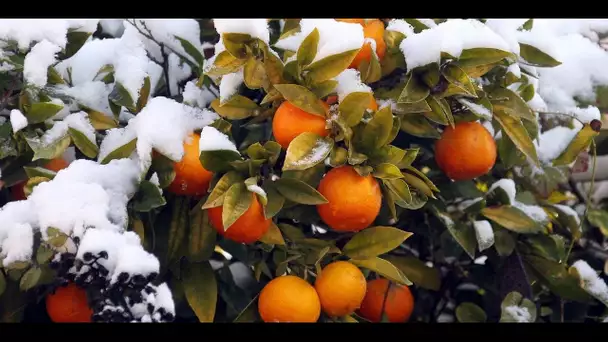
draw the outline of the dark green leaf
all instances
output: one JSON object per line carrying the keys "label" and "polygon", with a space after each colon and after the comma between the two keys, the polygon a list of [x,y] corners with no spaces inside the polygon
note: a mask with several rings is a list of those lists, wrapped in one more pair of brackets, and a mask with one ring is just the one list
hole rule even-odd
{"label": "dark green leaf", "polygon": [[555,67],[562,64],[560,61],[558,61],[548,54],[535,47],[534,46],[522,43],[519,43],[520,49],[520,56],[527,62],[535,66],[542,67]]}
{"label": "dark green leaf", "polygon": [[378,256],[388,252],[396,248],[413,234],[393,227],[378,226],[365,229],[354,236],[348,242],[342,249],[343,253],[353,259],[365,259]]}
{"label": "dark green leaf", "polygon": [[193,263],[186,265],[182,272],[182,282],[186,298],[190,306],[195,313],[200,322],[213,322],[215,314],[217,301],[218,288],[214,272],[211,266],[207,261],[203,263]]}
{"label": "dark green leaf", "polygon": [[303,181],[296,179],[282,177],[284,178],[277,179],[274,183],[278,192],[287,199],[296,203],[311,205],[315,205],[328,203],[324,196],[322,195],[315,189]]}

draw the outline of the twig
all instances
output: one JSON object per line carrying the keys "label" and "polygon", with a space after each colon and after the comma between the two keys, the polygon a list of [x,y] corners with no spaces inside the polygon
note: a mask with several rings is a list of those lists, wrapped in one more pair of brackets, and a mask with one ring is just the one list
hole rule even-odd
{"label": "twig", "polygon": [[545,115],[555,115],[568,117],[574,119],[578,121],[582,124],[584,125],[585,123],[575,116],[575,114],[565,113],[560,112],[542,111],[537,111],[537,113]]}
{"label": "twig", "polygon": [[169,97],[173,96],[171,90],[170,85],[169,68],[168,60],[168,56],[165,52],[164,47],[165,49],[165,45],[161,43],[159,43],[159,45],[161,49],[161,53],[163,57],[163,64],[162,62],[163,68],[163,72],[165,79],[166,86]]}

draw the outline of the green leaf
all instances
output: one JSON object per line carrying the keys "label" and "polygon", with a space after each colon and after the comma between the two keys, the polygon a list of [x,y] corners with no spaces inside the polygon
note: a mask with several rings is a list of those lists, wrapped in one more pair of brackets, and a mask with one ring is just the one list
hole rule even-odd
{"label": "green leaf", "polygon": [[305,66],[310,64],[314,59],[317,53],[318,46],[320,37],[319,32],[317,28],[315,28],[302,42],[299,47],[297,51],[297,60],[300,66]]}
{"label": "green leaf", "polygon": [[519,43],[520,49],[520,56],[527,62],[533,65],[539,67],[555,67],[563,64],[559,61],[558,61],[548,54],[535,47],[534,46],[522,43]]}
{"label": "green leaf", "polygon": [[327,199],[314,188],[302,181],[297,179],[282,177],[284,178],[277,179],[274,183],[278,192],[287,199],[296,203],[311,205],[315,205],[328,203]]}
{"label": "green leaf", "polygon": [[412,201],[412,195],[409,188],[408,184],[404,180],[400,179],[387,179],[383,180],[383,184],[390,190],[395,197],[395,203],[401,207],[407,208]]}
{"label": "green leaf", "polygon": [[405,84],[405,86],[402,91],[398,98],[397,103],[403,103],[407,104],[416,103],[422,101],[429,95],[430,89],[426,85],[419,81],[417,77],[411,72],[410,72]]}
{"label": "green leaf", "polygon": [[412,256],[404,256],[406,257],[392,255],[388,255],[384,258],[395,266],[409,279],[417,286],[428,290],[439,291],[441,284],[441,276],[440,271],[436,268],[428,267],[424,262],[417,258]]}
{"label": "green leaf", "polygon": [[220,99],[216,99],[211,102],[211,108],[215,111],[223,118],[231,120],[236,120],[245,119],[253,116],[256,112],[260,110],[259,106],[255,102],[244,96],[237,94],[235,94],[223,103],[220,103]]}
{"label": "green leaf", "polygon": [[428,26],[421,21],[417,19],[404,19],[405,21],[413,27],[415,33],[419,33],[429,28]]}
{"label": "green leaf", "polygon": [[531,139],[521,121],[521,120],[508,115],[500,111],[494,111],[494,117],[500,125],[505,133],[507,134],[517,148],[534,162],[538,167],[540,164],[535,147]]}
{"label": "green leaf", "polygon": [[244,59],[239,59],[235,57],[228,51],[222,51],[215,57],[213,65],[210,70],[206,71],[205,74],[211,77],[216,77],[235,72],[239,70],[247,61]]}
{"label": "green leaf", "polygon": [[101,164],[108,164],[111,160],[118,159],[128,158],[132,154],[136,147],[137,137],[126,144],[117,148],[105,156],[101,162]]}
{"label": "green leaf", "polygon": [[90,158],[96,157],[99,151],[97,144],[93,142],[83,133],[69,126],[68,131],[70,136],[72,140],[78,149],[86,156]]}
{"label": "green leaf", "polygon": [[[469,49],[463,49],[461,54],[459,58],[459,65],[464,69],[463,65],[468,67],[472,66],[485,65],[501,61],[505,58],[509,57],[513,57],[513,54],[507,51],[491,48],[473,48]],[[471,74],[467,72],[471,77],[477,77],[471,75]]]}
{"label": "green leaf", "polygon": [[284,65],[282,61],[273,53],[269,51],[269,47],[265,45],[264,48],[264,68],[266,72],[267,77],[269,81],[272,85],[284,83],[285,81],[283,77],[284,71]]}
{"label": "green leaf", "polygon": [[591,300],[590,295],[585,292],[580,286],[578,278],[567,271],[565,264],[561,264],[557,262],[532,255],[525,255],[523,259],[526,264],[529,265],[534,273],[552,292],[566,300],[571,300],[579,302],[587,302]]}
{"label": "green leaf", "polygon": [[271,218],[278,214],[283,207],[285,201],[285,197],[280,194],[276,188],[275,183],[269,180],[265,180],[262,188],[266,191],[267,197],[267,203],[264,209],[264,214],[266,218]]}
{"label": "green leaf", "polygon": [[305,112],[323,117],[326,117],[326,111],[322,104],[320,99],[312,92],[306,88],[302,86],[294,84],[275,84],[274,87],[282,94],[284,98],[292,104]]}
{"label": "green leaf", "polygon": [[423,113],[425,117],[434,122],[438,123],[442,125],[446,125],[450,124],[452,127],[454,124],[454,119],[451,112],[449,105],[445,99],[439,99],[434,96],[430,96],[425,100],[431,109],[431,111]]}
{"label": "green leaf", "polygon": [[0,298],[5,291],[6,289],[6,280],[3,272],[1,270],[0,273]]}
{"label": "green leaf", "polygon": [[601,231],[604,236],[608,236],[608,212],[604,210],[598,209],[590,209],[587,214],[587,218],[591,224],[596,227]]}
{"label": "green leaf", "polygon": [[498,254],[501,256],[508,256],[512,253],[515,248],[515,240],[511,234],[507,230],[503,229],[496,229],[494,232],[495,241],[494,245]]}
{"label": "green leaf", "polygon": [[115,119],[100,112],[93,110],[87,110],[88,116],[91,123],[95,130],[105,130],[119,127],[118,126],[118,121]]}
{"label": "green leaf", "polygon": [[445,214],[438,211],[435,213],[442,223],[447,227],[449,232],[457,243],[459,244],[471,259],[474,259],[477,247],[477,241],[474,229],[470,226],[460,221],[454,222]]}
{"label": "green leaf", "polygon": [[314,133],[306,132],[296,137],[290,144],[286,151],[286,155],[282,171],[295,170],[304,170],[312,167],[324,161],[329,155],[333,148],[334,143],[332,139],[328,137],[323,138]]}
{"label": "green leaf", "polygon": [[533,28],[533,25],[534,19],[529,19],[523,24],[521,28],[524,30],[529,31]]}
{"label": "green leaf", "polygon": [[207,261],[203,263],[189,263],[182,271],[182,282],[186,298],[188,303],[198,318],[199,322],[209,323],[213,322],[215,314],[217,301],[218,288],[214,272],[211,266]]}
{"label": "green leaf", "polygon": [[402,41],[406,38],[405,34],[402,33],[398,31],[390,30],[385,30],[383,39],[384,38],[387,48],[388,49],[399,49],[399,47]]}
{"label": "green leaf", "polygon": [[408,286],[413,283],[397,268],[393,264],[386,260],[378,257],[371,257],[366,259],[351,259],[350,262],[360,267],[365,268],[377,273],[382,276],[386,278],[399,284],[408,285]]}
{"label": "green leaf", "polygon": [[317,61],[304,68],[308,73],[306,76],[312,84],[315,84],[334,78],[347,68],[351,63],[360,50],[360,48],[329,56]]}
{"label": "green leaf", "polygon": [[569,211],[570,207],[565,206],[561,205],[553,205],[550,207],[558,213],[558,220],[561,225],[566,228],[571,232],[573,238],[578,241],[582,234],[580,222],[580,218],[576,212],[573,213]]}
{"label": "green leaf", "polygon": [[188,260],[192,262],[200,262],[208,260],[211,256],[214,250],[216,243],[217,234],[215,229],[211,225],[209,220],[207,211],[195,208],[194,212],[190,214],[190,227],[188,240]]}
{"label": "green leaf", "polygon": [[35,287],[38,283],[42,274],[41,268],[37,267],[33,267],[24,273],[20,280],[19,284],[19,288],[23,291],[27,291]]}
{"label": "green leaf", "polygon": [[[500,322],[527,322],[532,323],[536,321],[537,313],[536,304],[530,300],[524,297],[518,292],[513,291],[506,295],[501,304],[501,315]],[[523,315],[518,313],[523,311],[528,313]]]}
{"label": "green leaf", "polygon": [[395,179],[402,178],[402,174],[398,167],[392,164],[388,163],[384,163],[377,165],[374,169],[373,176],[377,178],[384,179]]}
{"label": "green leaf", "polygon": [[354,92],[349,94],[340,102],[339,107],[339,111],[346,124],[350,127],[353,127],[360,123],[363,116],[366,111],[371,105],[372,95],[368,92]]}
{"label": "green leaf", "polygon": [[395,114],[400,115],[418,113],[422,113],[426,112],[431,111],[431,109],[426,101],[418,101],[420,102],[406,104],[402,103],[403,104],[393,104],[392,109]]}
{"label": "green leaf", "polygon": [[228,230],[232,224],[238,220],[250,207],[252,200],[252,194],[247,189],[244,183],[239,182],[234,184],[226,191],[222,212],[222,219],[224,230]]}
{"label": "green leaf", "polygon": [[66,242],[69,237],[64,233],[58,229],[53,227],[49,227],[48,229],[47,227],[47,236],[48,238],[46,242],[50,245],[58,248],[64,246]]}
{"label": "green leaf", "polygon": [[49,66],[47,72],[48,85],[49,84],[56,85],[61,84],[65,84],[65,82],[61,75],[58,72],[53,66]]}
{"label": "green leaf", "polygon": [[567,148],[552,162],[554,166],[568,165],[575,161],[578,156],[583,150],[587,149],[591,142],[595,137],[599,135],[599,132],[594,130],[590,124],[586,123],[583,127],[572,140],[569,144]]}
{"label": "green leaf", "polygon": [[41,183],[51,180],[45,177],[32,177],[30,178],[29,178],[24,187],[24,194],[28,197],[30,196],[34,188]]}
{"label": "green leaf", "polygon": [[393,125],[393,117],[390,106],[386,106],[376,112],[373,117],[365,126],[362,133],[362,144],[365,148],[365,151],[372,151],[386,145],[390,136]]}
{"label": "green leaf", "polygon": [[268,82],[264,66],[263,61],[255,58],[249,58],[246,64],[245,64],[243,72],[245,85],[250,89],[258,89],[263,87]]}
{"label": "green leaf", "polygon": [[488,94],[495,113],[498,112],[506,114],[514,118],[519,118],[531,121],[537,121],[536,117],[530,108],[522,98],[517,93],[505,88],[497,87]]}
{"label": "green leaf", "polygon": [[188,201],[185,197],[181,197],[174,200],[171,213],[171,218],[167,242],[167,253],[166,258],[169,263],[175,260],[178,260],[183,256],[178,253],[182,251],[182,247],[188,227],[188,216],[189,208]]}
{"label": "green leaf", "polygon": [[135,195],[132,202],[134,210],[140,212],[148,212],[154,209],[162,206],[166,204],[166,202],[159,187],[147,180],[143,180],[140,184],[139,190]]}
{"label": "green leaf", "polygon": [[497,207],[486,207],[480,213],[487,218],[512,231],[523,234],[536,233],[542,230],[542,226],[532,219],[519,209],[510,205],[505,205]]}
{"label": "green leaf", "polygon": [[[407,183],[409,187],[417,190],[426,196],[431,198],[435,198],[433,192],[430,187],[425,180],[423,180],[416,176],[408,173],[402,173],[403,180]],[[434,186],[434,184],[430,183],[431,184]]]}
{"label": "green leaf", "polygon": [[379,226],[366,228],[353,236],[346,245],[342,248],[342,252],[349,257],[355,259],[363,259],[372,258],[388,252],[398,247],[408,238],[413,234],[393,227]]}
{"label": "green leaf", "polygon": [[114,87],[112,91],[109,95],[109,100],[116,105],[125,107],[131,111],[135,112],[136,110],[134,101],[128,90],[119,82],[116,82]]}
{"label": "green leaf", "polygon": [[455,64],[451,63],[444,68],[441,72],[448,82],[462,92],[472,97],[477,97],[475,89],[468,75],[459,67]]}
{"label": "green leaf", "polygon": [[463,323],[485,323],[487,319],[485,311],[481,308],[475,304],[470,302],[461,303],[456,309],[455,314],[458,322]]}
{"label": "green leaf", "polygon": [[47,169],[42,167],[30,167],[24,166],[23,168],[28,178],[39,177],[43,177],[49,179],[49,180],[54,178],[56,174],[56,172]]}
{"label": "green leaf", "polygon": [[382,76],[382,67],[380,62],[376,53],[372,53],[369,61],[363,59],[360,63],[358,67],[361,77],[362,82],[367,84],[377,82]]}
{"label": "green leaf", "polygon": [[311,86],[310,89],[317,97],[321,99],[331,94],[335,89],[338,83],[336,80],[328,80],[321,82]]}
{"label": "green leaf", "polygon": [[65,57],[66,59],[72,56],[85,44],[88,39],[92,34],[92,32],[72,31],[67,32],[67,43],[65,49]]}
{"label": "green leaf", "polygon": [[34,157],[33,155],[32,162],[41,159],[54,159],[62,156],[65,151],[69,146],[71,142],[71,137],[67,134],[54,138],[56,139],[47,144],[43,144],[43,142],[39,139],[25,138],[27,143],[34,152]]}
{"label": "green leaf", "polygon": [[233,162],[242,160],[240,153],[232,150],[215,150],[213,151],[201,151],[199,159],[204,168],[209,171],[217,173],[225,171],[231,169],[230,163]]}
{"label": "green leaf", "polygon": [[401,116],[401,130],[411,135],[423,138],[430,138],[439,139],[440,135],[436,128],[430,124],[424,115],[414,114],[407,115]]}
{"label": "green leaf", "polygon": [[27,111],[26,116],[29,124],[34,124],[43,122],[55,116],[58,112],[64,108],[64,105],[57,104],[50,102],[40,102],[32,104],[30,109]]}
{"label": "green leaf", "polygon": [[276,245],[285,245],[285,242],[281,233],[280,229],[272,222],[269,229],[266,234],[262,236],[259,240],[259,241],[267,244]]}
{"label": "green leaf", "polygon": [[499,156],[505,168],[509,169],[514,166],[518,165],[522,165],[526,162],[526,157],[515,145],[508,135],[503,135],[502,138],[496,141]]}
{"label": "green leaf", "polygon": [[187,40],[180,37],[174,35],[174,38],[178,40],[184,50],[189,56],[193,58],[199,68],[203,65],[205,59],[202,53],[191,43]]}
{"label": "green leaf", "polygon": [[346,163],[348,159],[348,152],[345,148],[334,145],[334,146],[329,156],[329,165],[333,167],[337,167],[346,164]]}
{"label": "green leaf", "polygon": [[227,51],[235,57],[241,59],[245,59],[248,55],[248,50],[245,45],[250,42],[252,39],[251,35],[242,33],[222,33],[221,36],[225,47]]}
{"label": "green leaf", "polygon": [[136,113],[139,113],[146,105],[150,96],[151,90],[151,85],[150,76],[148,76],[144,78],[144,83],[141,88],[139,92],[139,95],[136,106]]}

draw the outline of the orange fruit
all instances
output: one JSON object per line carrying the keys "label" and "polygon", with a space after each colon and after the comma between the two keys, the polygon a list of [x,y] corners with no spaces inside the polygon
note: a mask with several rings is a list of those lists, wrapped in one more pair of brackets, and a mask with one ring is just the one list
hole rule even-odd
{"label": "orange fruit", "polygon": [[326,266],[318,276],[315,282],[315,288],[318,294],[321,304],[322,310],[328,315],[334,317],[338,317],[352,314],[360,305],[366,293],[366,281],[365,277],[358,267],[347,261],[337,261]]}
{"label": "orange fruit", "polygon": [[[57,172],[68,167],[69,163],[65,159],[61,158],[55,158],[46,163],[43,167],[47,169],[52,171]],[[24,191],[24,188],[28,181],[23,181],[17,183],[11,187],[11,193],[14,201],[24,200],[27,198]]]}
{"label": "orange fruit", "polygon": [[172,183],[169,185],[168,190],[173,193],[179,195],[200,197],[207,192],[213,173],[205,169],[202,165],[199,158],[199,148],[200,134],[191,134],[188,139],[184,144],[184,154],[182,160],[174,163],[175,177]]}
{"label": "orange fruit", "polygon": [[319,319],[321,308],[319,297],[313,286],[301,278],[291,275],[284,275],[276,278],[269,282],[261,291],[258,302],[258,309],[260,316],[264,322],[269,322],[314,323]]}
{"label": "orange fruit", "polygon": [[93,313],[92,309],[89,307],[85,290],[73,283],[69,283],[67,286],[58,288],[55,293],[47,295],[46,300],[46,306],[47,312],[52,321],[56,323],[86,323],[91,322],[91,317]]}
{"label": "orange fruit", "polygon": [[[291,141],[301,134],[307,132],[314,133],[320,136],[324,137],[328,135],[329,131],[326,127],[326,118],[306,112],[287,101],[284,101],[275,112],[272,124],[272,131],[276,141],[286,150]],[[330,109],[326,102],[321,102],[326,111]]]}
{"label": "orange fruit", "polygon": [[367,291],[365,296],[358,311],[360,316],[372,322],[380,322],[383,314],[382,309],[384,306],[384,312],[389,322],[397,323],[398,322],[408,322],[414,308],[414,299],[408,287],[402,285],[390,283],[387,279],[380,278],[367,282]]}
{"label": "orange fruit", "polygon": [[317,205],[317,210],[321,218],[328,226],[337,231],[352,232],[359,231],[371,225],[379,213],[381,205],[382,196],[380,187],[377,181],[371,174],[364,177],[359,175],[352,166],[342,166],[333,169],[328,172],[320,182],[317,190],[328,200],[328,203]]}
{"label": "orange fruit", "polygon": [[462,122],[457,124],[453,128],[449,126],[445,129],[440,138],[435,144],[435,158],[438,165],[443,172],[450,178],[456,181],[465,180],[469,180],[485,174],[493,168],[497,157],[496,144],[492,136],[484,126],[477,122]]}
{"label": "orange fruit", "polygon": [[252,193],[252,201],[250,206],[230,227],[225,232],[223,224],[222,217],[223,206],[216,207],[208,209],[208,214],[212,225],[220,235],[239,243],[251,243],[256,241],[264,235],[268,230],[272,220],[265,218],[263,207],[259,202],[256,195]]}
{"label": "orange fruit", "polygon": [[[357,23],[363,26],[364,30],[364,37],[373,39],[377,45],[375,50],[379,60],[382,60],[386,51],[386,44],[384,40],[384,35],[385,27],[383,21],[376,19],[371,20],[357,19],[335,19],[338,21],[353,23]],[[372,47],[370,42],[366,42],[350,64],[349,68],[357,68],[363,60],[370,61],[372,57]]]}

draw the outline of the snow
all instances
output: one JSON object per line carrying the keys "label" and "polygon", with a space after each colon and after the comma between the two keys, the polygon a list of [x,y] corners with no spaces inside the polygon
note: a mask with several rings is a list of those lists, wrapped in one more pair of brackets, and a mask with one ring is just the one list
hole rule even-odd
{"label": "snow", "polygon": [[113,133],[109,141],[107,142],[108,137],[102,142],[98,159],[100,161],[112,151],[137,137],[136,149],[142,170],[147,170],[151,162],[151,155],[153,149],[174,161],[178,161],[182,159],[184,151],[183,144],[189,134],[210,124],[218,118],[217,114],[209,110],[192,107],[164,97],[154,97],[148,103],[144,109],[128,123],[124,130]]}
{"label": "snow", "polygon": [[463,201],[458,205],[457,210],[462,211],[474,204],[482,200],[483,198],[481,197]]}
{"label": "snow", "polygon": [[95,130],[91,123],[88,119],[88,114],[82,111],[77,113],[71,114],[63,120],[69,127],[74,129],[84,134],[92,143],[96,145]]}
{"label": "snow", "polygon": [[549,163],[560,155],[567,147],[572,140],[576,135],[578,131],[577,129],[573,129],[561,126],[557,126],[540,134],[538,140],[534,141],[539,159],[542,163]]}
{"label": "snow", "polygon": [[608,305],[608,287],[605,282],[605,281],[599,278],[595,270],[589,266],[587,262],[583,260],[578,260],[571,266],[576,269],[580,277],[581,283],[581,287],[587,292],[594,297],[599,300],[606,305]]}
{"label": "snow", "polygon": [[267,195],[263,188],[260,187],[260,186],[253,184],[255,185],[247,185],[248,192],[249,191],[255,193],[261,196],[266,197]]}
{"label": "snow", "polygon": [[63,85],[55,87],[58,93],[72,97],[77,103],[110,116],[112,116],[112,112],[108,102],[108,97],[112,90],[113,86],[112,84],[106,84],[100,81],[89,81],[70,87]]}
{"label": "snow", "polygon": [[316,28],[319,30],[319,41],[317,49],[317,53],[312,63],[329,56],[345,52],[359,49],[363,46],[364,38],[363,28],[360,24],[353,23],[339,22],[333,19],[302,19],[300,22],[301,31],[278,41],[275,46],[281,49],[293,51],[297,51],[304,39]]}
{"label": "snow", "polygon": [[458,101],[462,104],[469,108],[470,110],[479,115],[483,116],[484,119],[488,120],[492,120],[493,116],[492,112],[488,109],[485,107],[481,105],[479,105],[468,100],[463,98],[459,98]]}
{"label": "snow", "polygon": [[0,39],[7,40],[13,40],[17,42],[20,50],[27,50],[32,42],[46,40],[57,45],[62,48],[66,48],[67,40],[66,34],[69,26],[67,20],[47,19],[0,19]]}
{"label": "snow", "polygon": [[39,140],[43,147],[51,144],[66,136],[68,132],[68,126],[66,122],[58,121],[60,122],[55,122],[53,126],[45,132]]}
{"label": "snow", "polygon": [[473,226],[475,230],[476,235],[480,252],[490,247],[494,244],[494,235],[492,227],[490,223],[485,220],[480,221],[474,221]]}
{"label": "snow", "polygon": [[52,119],[63,119],[69,115],[70,113],[70,109],[61,99],[57,98],[51,98],[51,103],[64,107],[62,109],[57,112],[58,113],[54,115]]}
{"label": "snow", "polygon": [[48,67],[55,63],[56,59],[56,54],[61,51],[61,48],[45,39],[35,45],[27,55],[26,55],[24,63],[24,77],[27,83],[40,87],[44,87],[47,83],[47,77]]}
{"label": "snow", "polygon": [[580,224],[580,220],[579,216],[575,210],[568,206],[559,204],[554,204],[555,207],[562,211],[567,215],[573,217],[577,223],[578,224]]}
{"label": "snow", "polygon": [[82,32],[87,32],[92,33],[96,31],[99,23],[101,21],[98,19],[70,19],[66,21],[68,21],[68,25],[71,30],[71,31]]}
{"label": "snow", "polygon": [[388,24],[386,28],[386,30],[390,30],[399,32],[405,35],[406,37],[415,34],[412,26],[404,20],[402,19],[392,19]]}
{"label": "snow", "polygon": [[14,262],[28,260],[32,257],[33,252],[32,247],[34,240],[32,228],[29,223],[18,223],[8,231],[4,241],[0,245],[2,252],[0,256],[4,257],[3,262],[4,265],[9,265]]}
{"label": "snow", "polygon": [[510,51],[515,53],[519,55],[520,51],[519,43],[517,37],[517,29],[523,25],[528,19],[522,18],[524,19],[488,19],[485,24],[504,39],[508,44],[510,48]]}
{"label": "snow", "polygon": [[215,30],[221,35],[225,33],[234,33],[249,34],[252,38],[257,38],[268,44],[270,35],[268,27],[268,23],[267,19],[258,18],[252,19],[242,19],[213,19]]}
{"label": "snow", "polygon": [[175,305],[172,297],[172,293],[167,284],[163,283],[156,288],[157,292],[155,302],[156,300],[156,308],[163,308],[169,313],[175,315]]}
{"label": "snow", "polygon": [[229,100],[232,96],[236,94],[241,84],[243,84],[244,80],[243,67],[239,71],[232,73],[224,75],[221,80],[219,88],[220,94],[220,103],[223,104]]}
{"label": "snow", "polygon": [[106,131],[106,135],[100,145],[98,156],[98,161],[102,161],[112,152],[118,148],[125,145],[133,140],[137,138],[136,133],[133,129],[121,128],[114,128]]}
{"label": "snow", "polygon": [[168,64],[170,94],[178,94],[178,87],[180,82],[190,77],[192,73],[191,67],[186,63],[181,61],[180,57],[173,53],[169,55]]}
{"label": "snow", "polygon": [[509,66],[507,69],[508,72],[512,73],[515,77],[520,78],[521,78],[521,71],[519,65],[514,63],[514,64],[509,65]]}
{"label": "snow", "polygon": [[111,284],[116,283],[119,274],[123,273],[127,273],[132,276],[137,274],[146,275],[153,273],[158,273],[160,268],[160,264],[158,259],[154,255],[147,252],[138,244],[134,245],[130,244],[126,243],[118,249],[117,262],[114,272],[111,278]]}
{"label": "snow", "polygon": [[530,313],[527,308],[514,305],[510,305],[512,306],[506,306],[504,310],[516,321],[514,322],[523,323],[530,322],[532,318],[531,314]]}
{"label": "snow", "polygon": [[197,87],[195,81],[190,81],[186,83],[184,90],[182,94],[184,103],[190,104],[197,107],[202,108],[206,108],[216,97],[210,90],[206,88],[202,89]]}
{"label": "snow", "polygon": [[215,128],[210,126],[207,126],[202,129],[200,136],[199,147],[199,152],[208,151],[213,151],[224,150],[233,151],[239,153],[235,145],[228,137],[228,136],[222,133]]}
{"label": "snow", "polygon": [[310,154],[307,156],[299,160],[292,163],[293,166],[308,165],[316,164],[321,162],[325,156],[327,156],[332,147],[332,146],[322,139],[318,139]]}
{"label": "snow", "polygon": [[27,127],[28,123],[27,118],[22,114],[20,110],[16,109],[12,109],[10,113],[10,120],[13,131],[15,133],[26,127]]}
{"label": "snow", "polygon": [[124,31],[124,23],[123,25],[124,20],[120,19],[103,19],[98,23],[101,25],[102,31],[103,32],[108,34],[114,37],[120,37]]}
{"label": "snow", "polygon": [[333,79],[338,82],[336,87],[336,91],[340,102],[344,100],[349,94],[356,92],[363,92],[372,93],[372,89],[361,81],[359,70],[354,69],[346,69]]}
{"label": "snow", "polygon": [[504,178],[497,181],[491,185],[488,191],[488,193],[492,193],[495,189],[500,188],[505,191],[511,203],[515,203],[516,189],[513,179]]}
{"label": "snow", "polygon": [[466,20],[458,19],[453,19],[421,32],[407,37],[400,43],[400,48],[404,55],[408,70],[427,65],[431,63],[440,61],[441,52],[445,52],[457,58],[458,58],[464,49],[479,48],[492,48],[510,52],[510,47],[504,39],[493,31],[487,26],[477,20],[471,19]]}

